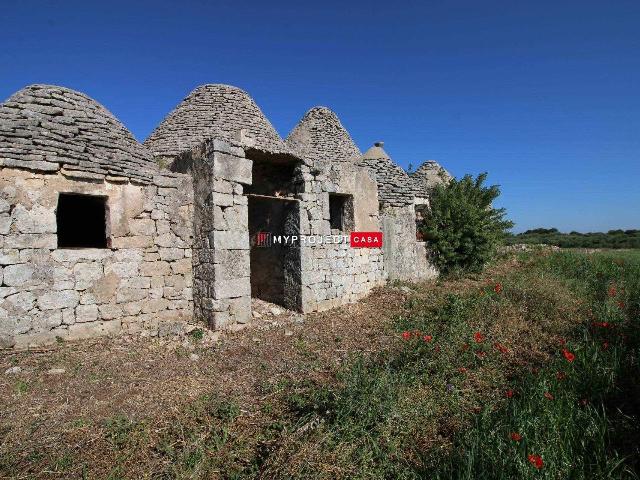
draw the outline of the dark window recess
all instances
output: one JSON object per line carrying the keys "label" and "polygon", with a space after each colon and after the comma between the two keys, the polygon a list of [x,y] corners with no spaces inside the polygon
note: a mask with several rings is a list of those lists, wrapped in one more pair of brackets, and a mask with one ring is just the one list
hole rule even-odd
{"label": "dark window recess", "polygon": [[58,248],[107,248],[108,245],[106,231],[107,210],[106,197],[76,194],[60,193],[56,212],[57,226]]}
{"label": "dark window recess", "polygon": [[329,194],[330,226],[331,230],[338,230],[342,232],[347,232],[352,231],[354,227],[353,214],[353,201],[351,195],[337,194]]}

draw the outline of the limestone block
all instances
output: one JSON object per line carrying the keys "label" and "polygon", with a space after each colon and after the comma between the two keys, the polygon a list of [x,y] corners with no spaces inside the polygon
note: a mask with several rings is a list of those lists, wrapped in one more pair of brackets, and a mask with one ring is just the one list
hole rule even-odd
{"label": "limestone block", "polygon": [[191,273],[192,269],[192,262],[190,258],[184,258],[186,259],[181,259],[171,263],[171,271],[175,274],[186,274]]}
{"label": "limestone block", "polygon": [[12,222],[12,218],[7,215],[4,215],[0,216],[0,235],[7,235],[10,231]]}
{"label": "limestone block", "polygon": [[116,303],[123,303],[141,300],[147,298],[148,294],[148,290],[144,289],[136,288],[120,288],[116,294]]}
{"label": "limestone block", "polygon": [[98,307],[93,304],[89,305],[80,305],[76,307],[75,312],[75,318],[77,323],[92,322],[98,320]]}
{"label": "limestone block", "polygon": [[51,257],[57,262],[76,262],[84,260],[87,261],[93,261],[102,260],[112,255],[112,251],[105,249],[57,249],[51,253]]}
{"label": "limestone block", "polygon": [[134,302],[123,303],[122,306],[123,310],[126,315],[133,316],[137,315],[141,312],[142,308],[142,302],[136,301],[132,301]]}
{"label": "limestone block", "polygon": [[14,264],[19,263],[20,259],[19,258],[19,250],[15,249],[6,249],[4,248],[0,250],[0,265],[10,265]]}
{"label": "limestone block", "polygon": [[63,321],[63,316],[61,310],[47,310],[49,311],[39,312],[33,317],[32,328],[38,331],[45,330],[50,330],[61,325]]}
{"label": "limestone block", "polygon": [[170,232],[166,234],[160,235],[155,238],[155,245],[162,247],[179,247],[183,248],[187,246],[183,240],[179,237]]}
{"label": "limestone block", "polygon": [[250,281],[249,277],[243,277],[234,279],[218,281],[214,282],[213,288],[214,298],[218,299],[239,297],[248,296],[251,294]]}
{"label": "limestone block", "polygon": [[8,296],[17,293],[17,289],[13,287],[0,287],[0,299],[3,299]]}
{"label": "limestone block", "polygon": [[230,249],[249,250],[249,238],[248,231],[214,231],[209,234],[209,240],[210,244],[214,250],[218,249],[225,250]]}
{"label": "limestone block", "polygon": [[162,235],[168,233],[170,233],[170,222],[167,220],[157,220],[156,222],[156,226],[157,234]]}
{"label": "limestone block", "polygon": [[112,273],[116,275],[121,278],[132,277],[138,275],[138,263],[134,262],[115,262],[110,264],[105,265],[104,270],[105,275]]}
{"label": "limestone block", "polygon": [[95,299],[96,303],[108,303],[112,301],[119,286],[121,280],[119,276],[112,272],[104,274],[106,275],[95,281],[90,290],[90,291]]}
{"label": "limestone block", "polygon": [[236,298],[229,299],[229,309],[231,320],[240,323],[247,323],[252,319],[251,310],[251,299],[249,295],[244,297]]}
{"label": "limestone block", "polygon": [[16,341],[14,336],[6,335],[4,334],[0,334],[0,349],[6,349],[14,347],[16,345]]}
{"label": "limestone block", "polygon": [[4,268],[4,284],[8,286],[25,287],[33,284],[34,276],[34,266],[30,264],[18,264],[14,265],[9,265]]}
{"label": "limestone block", "polygon": [[223,250],[216,253],[214,271],[214,277],[216,281],[250,276],[250,258],[248,250]]}
{"label": "limestone block", "polygon": [[167,299],[162,298],[158,299],[153,299],[143,302],[142,307],[142,313],[156,313],[160,311],[165,310],[169,307],[170,302]]}
{"label": "limestone block", "polygon": [[162,276],[167,275],[171,272],[171,268],[169,263],[164,261],[155,261],[153,262],[143,262],[140,266],[140,275],[147,276]]}
{"label": "limestone block", "polygon": [[227,154],[219,153],[215,153],[213,165],[213,174],[215,177],[248,185],[252,184],[252,161],[247,159]]}
{"label": "limestone block", "polygon": [[149,277],[134,277],[130,278],[126,278],[121,281],[121,287],[126,288],[137,288],[148,289],[150,288],[151,278]]}
{"label": "limestone block", "polygon": [[31,292],[23,291],[7,296],[2,304],[3,309],[15,315],[24,315],[34,307],[36,296]]}
{"label": "limestone block", "polygon": [[102,264],[97,262],[89,263],[82,262],[76,264],[73,268],[73,274],[76,280],[75,287],[78,290],[83,290],[90,287],[94,282],[103,276],[103,269]]}
{"label": "limestone block", "polygon": [[112,244],[113,248],[145,248],[149,247],[153,245],[153,236],[147,236],[137,235],[139,236],[117,237],[112,238]]}
{"label": "limestone block", "polygon": [[12,216],[14,224],[18,232],[23,233],[55,233],[57,229],[55,211],[38,204],[33,205],[29,210],[23,205],[19,204],[12,210]]}
{"label": "limestone block", "polygon": [[223,209],[223,213],[227,226],[227,230],[233,231],[240,230],[247,230],[248,226],[248,207],[245,205],[234,205]]}
{"label": "limestone block", "polygon": [[121,249],[113,252],[113,260],[116,262],[142,262],[145,255],[143,251],[139,249]]}
{"label": "limestone block", "polygon": [[37,301],[39,309],[46,310],[70,308],[77,306],[79,302],[79,293],[72,290],[63,290],[61,291],[56,291],[46,292],[39,296]]}
{"label": "limestone block", "polygon": [[165,261],[171,261],[178,260],[184,257],[184,249],[178,248],[159,248],[158,251],[161,259]]}
{"label": "limestone block", "polygon": [[10,234],[5,237],[4,247],[9,249],[14,248],[38,248],[55,249],[57,246],[57,236],[54,234],[34,234],[31,233],[27,234]]}
{"label": "limestone block", "polygon": [[75,309],[71,308],[67,308],[69,309],[63,309],[62,312],[62,324],[66,325],[70,325],[74,323],[75,323]]}
{"label": "limestone block", "polygon": [[222,207],[232,206],[234,203],[234,196],[231,194],[227,194],[215,192],[212,192],[209,196],[207,200],[209,204]]}
{"label": "limestone block", "polygon": [[69,326],[68,329],[67,339],[71,341],[80,340],[101,336],[114,335],[118,333],[121,329],[121,320],[111,320],[109,321],[82,323],[77,323]]}

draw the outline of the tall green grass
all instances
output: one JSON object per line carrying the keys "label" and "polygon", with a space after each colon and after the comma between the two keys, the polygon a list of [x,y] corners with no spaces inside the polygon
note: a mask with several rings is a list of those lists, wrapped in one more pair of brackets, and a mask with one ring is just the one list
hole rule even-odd
{"label": "tall green grass", "polygon": [[[453,292],[438,292],[410,304],[410,314],[398,319],[393,326],[399,336],[398,347],[367,358],[355,357],[342,368],[333,385],[300,384],[288,396],[297,431],[305,432],[283,448],[287,461],[277,454],[265,463],[265,475],[275,478],[433,478],[452,479],[567,478],[571,479],[638,478],[638,374],[640,291],[640,253],[586,255],[562,252],[546,256],[523,256],[526,267],[502,275],[495,284]],[[542,465],[529,460],[530,454],[541,457]],[[562,352],[567,349],[571,362]]]}

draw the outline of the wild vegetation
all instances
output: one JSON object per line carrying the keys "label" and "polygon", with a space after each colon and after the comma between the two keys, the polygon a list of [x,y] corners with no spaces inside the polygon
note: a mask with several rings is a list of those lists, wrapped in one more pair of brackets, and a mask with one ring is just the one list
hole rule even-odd
{"label": "wild vegetation", "polygon": [[[11,448],[7,433],[0,449],[0,470],[5,476],[66,477],[107,478],[387,478],[498,479],[529,478],[614,479],[636,478],[640,463],[640,389],[636,380],[639,375],[640,254],[636,252],[524,254],[501,260],[481,275],[445,279],[434,285],[401,287],[412,289],[400,311],[376,329],[351,330],[351,345],[362,346],[337,364],[321,354],[308,338],[295,340],[300,355],[293,375],[274,377],[267,373],[256,378],[256,404],[251,408],[240,393],[223,395],[213,391],[158,418],[133,418],[121,413],[105,420],[86,419],[55,441],[55,451],[46,451],[38,438],[29,440],[32,451]],[[339,350],[342,341],[338,337],[321,348]]]}
{"label": "wild vegetation", "polygon": [[484,186],[487,174],[483,172],[474,179],[470,174],[458,179],[453,178],[449,182],[437,185],[430,194],[430,210],[426,212],[423,223],[419,228],[423,238],[429,243],[429,247],[434,251],[434,262],[442,272],[461,271],[480,271],[494,255],[497,247],[513,223],[505,219],[506,209],[494,209],[491,205],[500,194],[498,185]]}
{"label": "wild vegetation", "polygon": [[509,245],[518,244],[542,244],[555,245],[564,248],[598,248],[621,249],[640,248],[640,230],[635,229],[627,230],[610,230],[606,233],[602,232],[584,233],[573,231],[569,233],[564,233],[560,232],[555,228],[538,228],[515,234],[509,234],[505,239],[505,243]]}

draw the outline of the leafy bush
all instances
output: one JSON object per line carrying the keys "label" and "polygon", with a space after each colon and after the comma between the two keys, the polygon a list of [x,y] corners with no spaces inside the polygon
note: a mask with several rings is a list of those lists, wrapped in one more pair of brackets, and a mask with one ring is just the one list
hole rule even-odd
{"label": "leafy bush", "polygon": [[498,185],[484,186],[487,174],[482,172],[475,180],[471,175],[465,175],[461,180],[453,179],[447,184],[436,186],[432,192],[430,210],[426,215],[420,231],[435,252],[435,263],[442,272],[458,270],[480,271],[493,255],[496,247],[513,223],[505,219],[506,210],[492,208],[492,202],[501,194]]}

